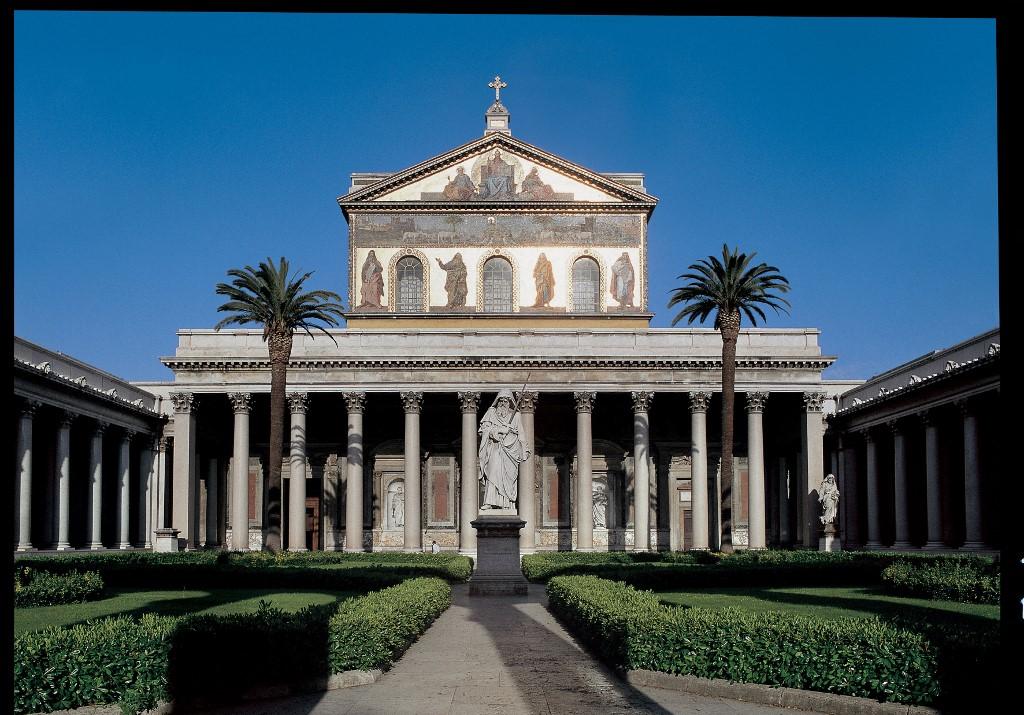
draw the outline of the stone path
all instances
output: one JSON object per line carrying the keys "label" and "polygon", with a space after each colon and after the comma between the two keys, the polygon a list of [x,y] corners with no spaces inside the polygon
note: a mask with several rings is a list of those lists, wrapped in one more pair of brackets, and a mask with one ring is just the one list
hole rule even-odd
{"label": "stone path", "polygon": [[249,703],[213,711],[221,715],[376,714],[526,714],[565,715],[601,713],[702,713],[708,715],[795,715],[796,711],[652,688],[638,688],[625,683],[583,650],[546,608],[544,586],[531,585],[528,597],[469,597],[467,585],[453,586],[453,604],[377,683],[307,695]]}

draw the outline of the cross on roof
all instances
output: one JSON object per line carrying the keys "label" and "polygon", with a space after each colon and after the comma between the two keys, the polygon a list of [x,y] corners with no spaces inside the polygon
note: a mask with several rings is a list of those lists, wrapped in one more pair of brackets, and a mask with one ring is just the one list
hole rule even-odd
{"label": "cross on roof", "polygon": [[488,87],[493,88],[496,94],[495,99],[496,103],[500,103],[500,90],[508,86],[507,83],[503,82],[500,77],[496,75],[496,76],[492,82],[488,84]]}

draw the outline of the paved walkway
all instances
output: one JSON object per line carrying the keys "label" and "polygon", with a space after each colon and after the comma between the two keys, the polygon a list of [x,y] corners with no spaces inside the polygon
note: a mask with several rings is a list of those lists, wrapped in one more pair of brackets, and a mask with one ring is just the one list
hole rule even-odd
{"label": "paved walkway", "polygon": [[214,711],[220,715],[391,714],[526,714],[565,715],[603,713],[702,713],[708,715],[794,715],[795,711],[652,688],[636,688],[624,682],[589,655],[547,610],[544,586],[532,585],[527,597],[469,597],[467,585],[453,586],[454,603],[377,683],[314,694],[257,702]]}

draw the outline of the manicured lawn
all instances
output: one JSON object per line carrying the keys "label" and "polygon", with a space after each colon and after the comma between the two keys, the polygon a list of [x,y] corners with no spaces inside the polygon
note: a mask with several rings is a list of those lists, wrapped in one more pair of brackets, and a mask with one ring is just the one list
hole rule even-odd
{"label": "manicured lawn", "polygon": [[665,604],[689,607],[699,607],[716,609],[730,606],[753,612],[776,611],[832,618],[864,618],[875,616],[886,618],[897,616],[905,618],[922,618],[935,621],[968,623],[978,625],[997,622],[999,617],[999,606],[897,597],[885,594],[880,587],[858,587],[784,588],[771,587],[767,588],[721,588],[693,591],[659,592],[658,596]]}
{"label": "manicured lawn", "polygon": [[269,600],[274,607],[293,612],[307,605],[319,605],[338,602],[361,593],[350,591],[295,591],[268,589],[218,589],[167,591],[107,588],[105,597],[97,601],[56,606],[15,609],[15,634],[37,630],[50,626],[70,625],[96,618],[119,614],[139,615],[150,612],[168,615],[184,615],[190,613],[226,614],[255,611],[260,600]]}

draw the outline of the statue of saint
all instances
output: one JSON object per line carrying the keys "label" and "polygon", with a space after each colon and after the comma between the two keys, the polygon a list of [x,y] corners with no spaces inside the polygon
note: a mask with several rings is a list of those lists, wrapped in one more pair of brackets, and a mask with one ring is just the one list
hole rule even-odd
{"label": "statue of saint", "polygon": [[480,443],[478,453],[479,479],[485,486],[481,509],[515,509],[518,492],[518,465],[530,457],[521,440],[522,426],[512,393],[508,390],[502,390],[493,404],[484,415],[479,426]]}
{"label": "statue of saint", "polygon": [[549,200],[553,198],[555,191],[550,185],[543,182],[539,176],[537,167],[533,167],[529,173],[523,178],[521,191],[517,198],[525,200]]}
{"label": "statue of saint", "polygon": [[452,259],[446,263],[442,262],[440,258],[436,259],[439,266],[447,273],[445,287],[448,297],[447,308],[460,308],[465,306],[468,292],[467,283],[467,270],[460,253],[456,253]]}
{"label": "statue of saint", "polygon": [[444,188],[443,193],[447,199],[457,201],[466,201],[474,196],[476,189],[470,177],[465,173],[465,169],[462,166],[458,167],[455,179],[450,181]]}
{"label": "statue of saint", "polygon": [[404,485],[398,484],[392,495],[390,510],[390,522],[392,527],[400,527],[404,526],[405,503],[404,500]]}
{"label": "statue of saint", "polygon": [[621,306],[633,306],[634,272],[631,261],[627,252],[623,252],[621,256],[614,262],[611,268],[611,276],[609,289],[612,296]]}
{"label": "statue of saint", "polygon": [[592,499],[593,521],[594,528],[607,528],[607,509],[608,499],[606,487],[603,482],[595,482],[593,486],[594,488]]}
{"label": "statue of saint", "polygon": [[548,307],[548,305],[553,298],[554,284],[554,278],[552,265],[543,252],[539,256],[533,272],[536,288],[536,299],[533,307]]}
{"label": "statue of saint", "polygon": [[829,472],[823,479],[818,499],[823,511],[820,520],[822,524],[827,526],[833,523],[837,514],[839,499],[840,494],[837,485],[835,476]]}
{"label": "statue of saint", "polygon": [[381,308],[381,300],[384,286],[383,273],[383,267],[376,257],[374,251],[370,250],[361,270],[361,295],[362,299],[359,308]]}

